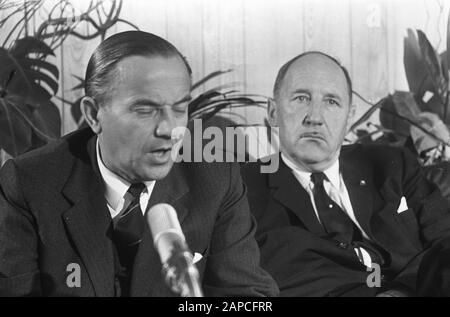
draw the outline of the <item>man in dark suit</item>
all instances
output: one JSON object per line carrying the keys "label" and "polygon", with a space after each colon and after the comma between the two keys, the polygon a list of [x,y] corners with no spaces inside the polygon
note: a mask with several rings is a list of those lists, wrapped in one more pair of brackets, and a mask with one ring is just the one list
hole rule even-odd
{"label": "man in dark suit", "polygon": [[[248,187],[248,196],[251,210],[257,220],[258,228],[256,237],[261,251],[261,264],[277,281],[281,296],[404,296],[421,294],[417,287],[417,277],[422,257],[429,247],[450,237],[450,216],[448,204],[435,186],[424,178],[415,158],[404,149],[382,146],[342,145],[350,124],[354,109],[351,103],[352,86],[348,72],[334,58],[319,52],[309,52],[298,56],[287,63],[280,69],[274,88],[274,99],[269,102],[268,114],[271,125],[279,127],[281,155],[279,169],[273,174],[260,174],[261,163],[249,163],[242,170],[243,178]],[[428,274],[425,267],[424,276]]]}
{"label": "man in dark suit", "polygon": [[205,294],[209,296],[275,296],[278,291],[275,283],[269,275],[259,267],[259,251],[254,237],[255,225],[249,209],[238,167],[234,164],[174,163],[171,153],[175,140],[171,134],[175,128],[186,126],[191,83],[191,72],[189,66],[178,50],[165,40],[149,33],[135,31],[116,34],[100,44],[90,59],[86,74],[86,96],[82,101],[82,110],[89,127],[71,134],[54,143],[6,162],[0,173],[0,296],[48,295],[53,296],[174,296],[162,279],[160,257],[154,247],[150,231],[144,220],[143,214],[149,207],[162,202],[170,204],[175,208],[189,247],[199,260],[197,264]]}

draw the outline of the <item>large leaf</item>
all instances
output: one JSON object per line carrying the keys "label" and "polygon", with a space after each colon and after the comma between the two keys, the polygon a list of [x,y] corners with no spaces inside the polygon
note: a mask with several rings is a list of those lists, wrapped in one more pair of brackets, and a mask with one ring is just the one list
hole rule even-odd
{"label": "large leaf", "polygon": [[382,105],[380,109],[380,121],[383,127],[397,132],[403,135],[409,135],[411,123],[408,120],[416,122],[420,113],[420,109],[416,103],[413,94],[410,92],[403,92],[397,91],[392,95],[390,95]]}
{"label": "large leaf", "polygon": [[[448,68],[450,65],[450,53],[449,54],[448,52],[450,52],[450,13],[449,12],[447,24],[447,55],[445,60],[446,60],[447,67],[447,71],[448,73]],[[450,86],[446,89],[450,90]],[[449,75],[446,77],[450,77]]]}
{"label": "large leaf", "polygon": [[433,95],[433,97],[427,102],[426,103],[422,101],[421,103],[420,101],[416,104],[418,104],[421,111],[434,113],[440,117],[441,118],[443,118],[444,114],[444,105],[441,100],[441,98],[437,95]]}
{"label": "large leaf", "polygon": [[51,48],[44,42],[34,37],[24,37],[26,38],[19,39],[14,42],[14,44],[10,50],[15,56],[24,58],[32,53],[39,54],[46,56],[51,55],[55,55]]}
{"label": "large leaf", "polygon": [[430,90],[434,88],[433,87],[429,77],[429,75],[426,64],[422,55],[418,41],[416,36],[412,29],[408,29],[407,33],[407,37],[404,38],[404,65],[406,76],[408,83],[410,91],[422,98],[423,94],[426,90]]}
{"label": "large leaf", "polygon": [[[30,113],[25,104],[19,103],[17,99],[9,96],[6,98],[0,98],[0,148],[4,149],[9,155],[16,156],[28,150],[31,145],[31,127],[21,114],[22,113]],[[19,107],[21,112],[18,111]]]}
{"label": "large leaf", "polygon": [[50,101],[33,110],[31,116],[32,121],[35,127],[34,131],[38,137],[46,141],[50,141],[51,139],[55,139],[61,137],[61,119],[59,110],[53,102]]}
{"label": "large leaf", "polygon": [[450,133],[448,129],[442,121],[437,115],[433,113],[424,112],[419,115],[418,122],[422,127],[426,129],[429,133],[425,133],[420,129],[414,126],[411,126],[411,136],[418,154],[429,150],[435,148],[441,144],[441,140],[450,140]]}
{"label": "large leaf", "polygon": [[447,90],[447,86],[443,75],[440,60],[440,58],[428,40],[426,36],[422,31],[418,30],[418,38],[419,44],[424,61],[427,67],[428,74],[430,75],[435,90],[444,102],[444,94]]}
{"label": "large leaf", "polygon": [[[22,96],[27,104],[37,107],[41,104],[45,104],[57,93],[59,74],[57,67],[44,59],[45,57],[54,53],[51,50],[44,42],[31,38],[27,38],[16,41],[13,47],[8,51],[0,47],[0,81],[1,89],[12,95]],[[12,74],[12,78],[9,82],[7,87],[5,87],[6,83]]]}
{"label": "large leaf", "polygon": [[447,51],[445,51],[438,56],[440,56],[441,64],[442,73],[446,81],[448,82],[449,78],[448,67],[448,56]]}

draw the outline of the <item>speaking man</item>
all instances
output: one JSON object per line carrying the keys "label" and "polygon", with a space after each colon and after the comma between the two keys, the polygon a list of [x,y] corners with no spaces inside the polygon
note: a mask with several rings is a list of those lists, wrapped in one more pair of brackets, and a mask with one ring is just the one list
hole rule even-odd
{"label": "speaking man", "polygon": [[279,127],[281,152],[280,168],[273,174],[259,174],[261,163],[247,164],[241,173],[248,187],[250,207],[258,222],[257,239],[261,252],[261,264],[277,281],[282,296],[403,296],[417,295],[417,275],[422,256],[429,246],[450,237],[450,216],[448,204],[437,188],[423,177],[415,158],[404,149],[384,146],[341,145],[350,126],[354,108],[352,104],[352,84],[347,70],[334,58],[319,52],[307,52],[292,59],[280,69],[274,87],[274,98],[269,102],[268,115],[271,125]]}
{"label": "speaking man", "polygon": [[[190,248],[199,260],[197,264],[205,296],[272,296],[277,294],[277,287],[269,275],[259,267],[259,250],[254,238],[255,225],[248,208],[245,188],[242,183],[237,165],[220,163],[174,164],[171,152],[174,146],[173,129],[186,126],[191,84],[191,71],[187,62],[174,46],[153,34],[137,31],[114,34],[98,46],[89,61],[85,79],[85,96],[81,103],[82,112],[90,128],[75,132],[54,143],[6,162],[0,173],[0,295],[22,296],[29,295],[74,296],[174,296],[162,279],[160,258],[153,245],[152,236],[142,214],[156,203],[168,203],[174,207]],[[73,275],[77,270],[81,277],[78,284]]]}

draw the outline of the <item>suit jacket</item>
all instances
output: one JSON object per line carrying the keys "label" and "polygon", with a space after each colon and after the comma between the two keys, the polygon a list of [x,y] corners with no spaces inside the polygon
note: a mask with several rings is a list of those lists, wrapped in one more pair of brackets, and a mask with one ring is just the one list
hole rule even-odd
{"label": "suit jacket", "polygon": [[[111,218],[104,195],[103,183],[98,172],[95,151],[95,136],[88,128],[73,133],[56,142],[7,162],[0,172],[0,295],[101,296],[114,296],[117,282],[114,265],[113,246],[111,239]],[[171,204],[176,211],[188,244],[192,251],[203,254],[203,259],[197,263],[206,296],[275,296],[278,291],[274,280],[259,267],[259,250],[254,238],[255,224],[248,208],[245,186],[241,182],[238,165],[230,164],[179,163],[174,165],[167,177],[157,182],[150,197],[149,206],[163,202]],[[174,296],[162,279],[160,257],[154,247],[149,229],[147,225],[136,257],[131,278],[130,296]],[[78,264],[81,269],[81,287],[68,287],[66,281],[72,271],[67,266],[72,263]]]}
{"label": "suit jacket", "polygon": [[[256,236],[261,252],[261,264],[277,281],[282,296],[333,296],[356,295],[371,296],[382,289],[394,287],[416,290],[417,271],[424,252],[431,244],[450,236],[450,216],[448,203],[442,196],[436,186],[425,179],[414,157],[402,149],[379,146],[352,145],[343,147],[340,156],[340,167],[357,220],[370,239],[384,256],[386,262],[382,268],[381,289],[367,287],[366,279],[371,272],[357,260],[353,249],[344,244],[335,243],[322,238],[324,231],[315,214],[308,194],[299,183],[291,171],[280,158],[280,167],[274,174],[260,174],[261,162],[244,165],[242,171],[243,179],[248,187],[248,195],[250,207],[257,220],[258,228]],[[402,197],[406,198],[409,209],[401,213],[396,213]]]}

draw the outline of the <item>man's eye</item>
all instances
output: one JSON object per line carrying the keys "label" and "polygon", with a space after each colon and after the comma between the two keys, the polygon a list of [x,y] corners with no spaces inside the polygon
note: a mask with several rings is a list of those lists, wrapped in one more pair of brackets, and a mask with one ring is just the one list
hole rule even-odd
{"label": "man's eye", "polygon": [[144,106],[137,106],[139,107],[134,107],[134,109],[133,110],[139,114],[143,114],[152,115],[157,113],[158,109],[159,108],[154,107]]}
{"label": "man's eye", "polygon": [[296,100],[296,101],[304,103],[305,102],[309,102],[309,96],[303,95],[299,95],[295,97],[294,100]]}
{"label": "man's eye", "polygon": [[326,101],[329,105],[338,106],[340,105],[339,102],[333,99],[327,99]]}
{"label": "man's eye", "polygon": [[187,102],[186,104],[180,104],[173,106],[173,110],[177,112],[182,113],[184,114],[187,110],[188,106]]}

